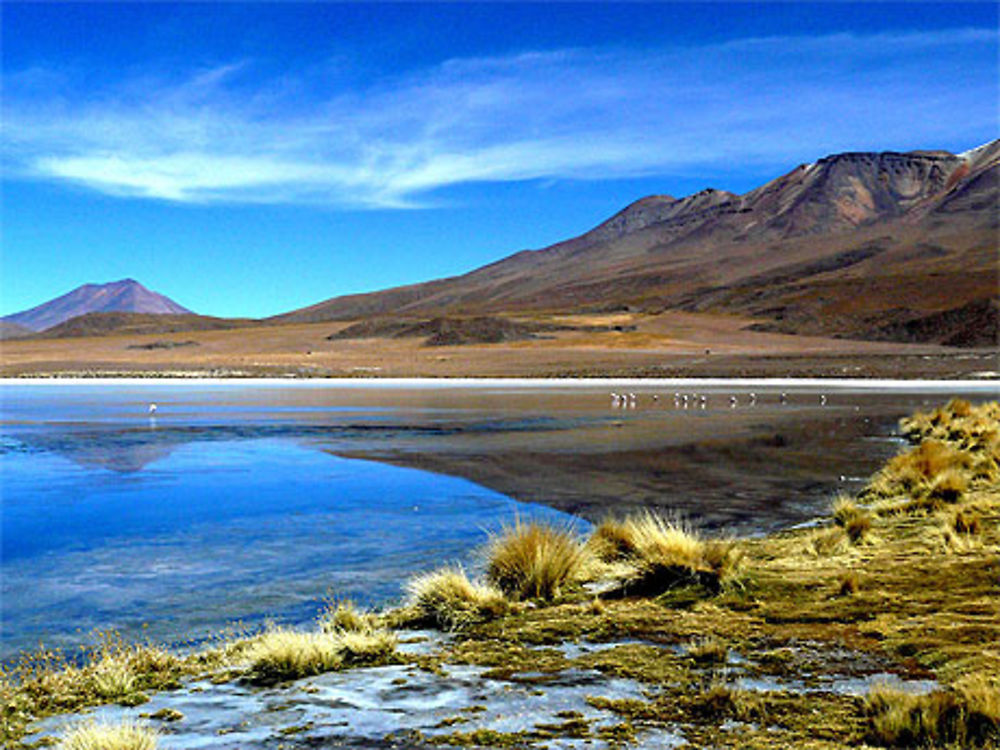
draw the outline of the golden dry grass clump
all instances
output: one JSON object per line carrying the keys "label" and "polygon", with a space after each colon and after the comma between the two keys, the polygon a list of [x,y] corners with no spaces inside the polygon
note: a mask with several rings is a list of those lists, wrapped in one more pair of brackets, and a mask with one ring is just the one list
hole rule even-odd
{"label": "golden dry grass clump", "polygon": [[513,526],[508,526],[490,540],[487,552],[487,579],[507,595],[512,598],[553,600],[566,590],[590,578],[594,570],[592,554],[571,529],[540,522],[524,522],[517,518]]}
{"label": "golden dry grass clump", "polygon": [[903,433],[911,442],[916,443],[930,439],[955,443],[968,450],[984,449],[1000,441],[1000,402],[994,401],[975,406],[963,399],[954,398],[944,406],[927,413],[917,413],[900,421],[900,426]]}
{"label": "golden dry grass clump", "polygon": [[892,747],[972,747],[993,746],[1000,741],[1000,688],[984,676],[976,675],[965,678],[951,690],[939,690],[926,694],[916,694],[885,684],[873,686],[864,700],[868,719],[867,742]]}
{"label": "golden dry grass clump", "polygon": [[439,627],[454,630],[501,616],[509,611],[509,604],[502,591],[491,585],[471,581],[460,566],[443,568],[417,576],[407,583],[406,588],[410,604],[419,612],[419,618]]}
{"label": "golden dry grass clump", "polygon": [[157,746],[157,735],[155,731],[143,725],[126,721],[118,724],[90,722],[79,725],[67,733],[58,745],[58,750],[154,750]]}
{"label": "golden dry grass clump", "polygon": [[960,502],[969,490],[996,483],[1000,477],[1000,404],[996,401],[975,405],[960,399],[952,399],[946,406],[928,413],[918,413],[899,422],[903,432],[917,447],[894,457],[863,492],[877,499],[906,494],[912,501],[899,509],[937,510],[946,505]]}
{"label": "golden dry grass clump", "polygon": [[686,647],[686,655],[699,664],[725,664],[728,658],[729,649],[727,643],[715,636],[707,636],[693,641]]}
{"label": "golden dry grass clump", "polygon": [[76,710],[82,707],[112,702],[135,706],[149,699],[145,692],[176,686],[185,668],[182,660],[159,647],[149,644],[128,644],[115,631],[97,632],[95,645],[82,650],[78,659],[71,660],[59,651],[42,648],[23,653],[13,665],[0,668],[0,740],[4,741],[19,734],[33,718],[57,712]]}
{"label": "golden dry grass clump", "polygon": [[766,718],[766,707],[760,695],[752,691],[730,686],[717,678],[710,686],[693,696],[691,703],[691,709],[694,714],[703,718],[717,721],[726,718],[731,718],[748,723]]}
{"label": "golden dry grass clump", "polygon": [[918,413],[900,422],[902,430],[916,446],[890,460],[862,492],[862,497],[874,501],[879,512],[903,512],[918,511],[935,513],[945,508],[963,503],[969,494],[983,488],[995,486],[1000,479],[1000,403],[992,402],[976,405],[960,399],[952,399],[946,406],[927,413]]}
{"label": "golden dry grass clump", "polygon": [[397,642],[396,635],[390,631],[378,629],[360,631],[302,632],[284,628],[273,628],[255,638],[247,650],[246,659],[249,665],[248,678],[251,682],[266,684],[309,676],[357,665],[376,665],[388,663],[394,655]]}
{"label": "golden dry grass clump", "polygon": [[374,613],[359,609],[352,601],[346,600],[329,601],[317,620],[321,630],[325,632],[364,632],[373,630],[378,627],[378,616]]}
{"label": "golden dry grass clump", "polygon": [[834,499],[832,510],[835,524],[843,529],[851,543],[856,544],[861,542],[871,530],[872,524],[872,514],[867,510],[861,507],[850,497],[841,495]]}
{"label": "golden dry grass clump", "polygon": [[637,592],[664,591],[676,585],[698,582],[717,590],[735,571],[742,557],[734,542],[721,540],[702,540],[693,532],[677,522],[650,512],[645,512],[619,521],[607,518],[594,531],[588,543],[598,557],[606,563],[623,562],[632,567],[630,587]]}

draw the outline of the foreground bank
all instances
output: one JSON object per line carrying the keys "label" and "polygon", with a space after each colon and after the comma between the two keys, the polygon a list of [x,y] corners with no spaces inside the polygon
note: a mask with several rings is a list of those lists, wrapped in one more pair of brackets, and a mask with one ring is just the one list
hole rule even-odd
{"label": "foreground bank", "polygon": [[[71,748],[152,747],[148,727],[158,727],[160,747],[260,747],[468,745],[490,747],[620,745],[771,747],[910,746],[997,746],[1000,741],[1000,527],[1000,405],[953,401],[945,408],[904,421],[902,429],[914,445],[892,460],[855,496],[835,499],[830,517],[808,527],[749,541],[700,540],[677,525],[651,515],[609,521],[583,541],[566,530],[516,523],[488,549],[485,581],[470,581],[462,570],[447,569],[412,580],[408,606],[375,615],[333,604],[311,633],[279,629],[222,640],[217,646],[188,656],[122,643],[111,636],[71,665],[55,654],[31,653],[2,680],[4,740],[23,743],[33,720],[103,703],[133,707],[101,709],[110,727],[83,724],[77,716],[49,720],[42,735]],[[334,704],[330,674],[361,686],[379,678],[416,695],[462,680],[497,690],[469,691],[450,701],[403,701],[376,741],[369,734],[360,745],[350,726],[326,718],[319,703]],[[509,694],[520,692],[561,706],[549,716],[521,708],[520,721],[496,722],[492,716],[511,709]],[[253,722],[262,696],[279,698],[266,732]],[[215,714],[235,713],[213,724],[198,717],[214,707]],[[414,645],[413,627],[440,632]],[[421,723],[408,717],[423,710],[432,718]]]}

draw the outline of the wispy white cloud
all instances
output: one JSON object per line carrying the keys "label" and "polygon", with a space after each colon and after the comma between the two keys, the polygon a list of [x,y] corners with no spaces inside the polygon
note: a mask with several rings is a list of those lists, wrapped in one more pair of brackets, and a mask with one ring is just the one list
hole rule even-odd
{"label": "wispy white cloud", "polygon": [[8,75],[5,80],[4,164],[11,177],[69,182],[109,194],[187,202],[320,202],[336,206],[403,207],[425,204],[437,189],[474,182],[543,179],[599,179],[676,172],[721,172],[729,162],[785,164],[831,151],[906,144],[934,147],[943,139],[974,138],[996,125],[996,34],[991,30],[966,29],[928,33],[751,39],[710,46],[663,50],[566,49],[480,59],[458,59],[361,88],[333,89],[321,71],[263,79],[251,61],[189,72],[184,78],[135,77],[111,82],[90,93],[59,71],[36,69]]}

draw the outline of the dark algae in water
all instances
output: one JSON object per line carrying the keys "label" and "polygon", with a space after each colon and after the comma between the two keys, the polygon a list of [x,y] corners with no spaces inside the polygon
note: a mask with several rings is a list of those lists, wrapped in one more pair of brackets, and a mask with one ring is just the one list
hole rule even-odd
{"label": "dark algae in water", "polygon": [[816,525],[749,539],[705,539],[673,521],[647,514],[609,520],[590,535],[538,522],[519,522],[498,533],[490,545],[482,581],[455,566],[413,582],[406,604],[383,612],[365,612],[341,603],[330,606],[310,630],[269,629],[227,638],[197,653],[179,654],[112,641],[69,663],[52,654],[34,653],[3,673],[3,733],[8,746],[70,734],[82,719],[68,715],[93,705],[124,704],[102,710],[103,732],[133,730],[130,720],[156,727],[161,748],[204,747],[581,747],[685,747],[781,748],[899,747],[1000,747],[1000,419],[1000,404],[953,402],[902,422],[908,444],[855,494],[839,496]]}

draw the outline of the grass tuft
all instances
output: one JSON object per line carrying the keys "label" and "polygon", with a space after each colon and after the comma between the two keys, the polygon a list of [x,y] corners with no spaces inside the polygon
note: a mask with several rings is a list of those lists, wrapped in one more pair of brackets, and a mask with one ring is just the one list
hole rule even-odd
{"label": "grass tuft", "polygon": [[325,632],[366,632],[374,630],[378,625],[378,617],[373,613],[360,610],[351,600],[341,600],[337,601],[329,601],[318,619],[320,629]]}
{"label": "grass tuft", "polygon": [[593,569],[593,556],[570,528],[563,528],[540,522],[523,522],[518,518],[513,525],[505,527],[501,533],[491,539],[488,547],[487,579],[507,595],[515,598],[552,600],[558,597],[567,589],[589,578]]}
{"label": "grass tuft", "polygon": [[724,580],[731,578],[740,564],[742,552],[734,542],[726,540],[703,541],[693,532],[679,523],[650,512],[645,512],[621,521],[607,519],[598,526],[587,545],[606,563],[628,563],[633,569],[629,586],[631,590],[644,593],[661,592],[678,585],[700,583],[713,590],[718,590]]}
{"label": "grass tuft", "polygon": [[835,523],[843,529],[852,544],[860,543],[872,528],[872,513],[858,506],[852,498],[840,494],[834,501],[832,509]]}
{"label": "grass tuft", "polygon": [[256,637],[247,650],[246,659],[249,663],[248,678],[253,683],[268,684],[310,676],[351,666],[384,664],[392,659],[397,642],[395,634],[384,630],[323,632],[302,632],[284,628],[275,628]]}
{"label": "grass tuft", "polygon": [[726,664],[728,657],[728,645],[718,637],[711,636],[695,640],[686,647],[686,655],[699,664]]}
{"label": "grass tuft", "polygon": [[149,699],[142,691],[153,691],[176,686],[185,666],[182,660],[159,647],[148,644],[128,644],[115,631],[97,631],[95,643],[81,650],[78,658],[68,659],[62,652],[42,647],[22,654],[14,664],[0,667],[0,744],[20,736],[33,718],[110,702],[134,706]]}
{"label": "grass tuft", "polygon": [[856,571],[848,571],[838,576],[838,595],[842,597],[851,596],[855,595],[860,591],[861,587],[860,577]]}
{"label": "grass tuft", "polygon": [[981,533],[982,529],[981,517],[978,513],[966,508],[961,508],[955,512],[951,525],[956,533],[968,535],[977,535]]}
{"label": "grass tuft", "polygon": [[304,677],[338,669],[343,665],[344,661],[340,646],[340,639],[332,633],[306,633],[283,628],[276,628],[258,636],[248,650],[247,657],[250,664],[250,681],[261,683],[268,683]]}
{"label": "grass tuft", "polygon": [[846,532],[839,525],[829,528],[817,529],[805,537],[807,553],[822,556],[827,556],[840,553],[847,547],[848,539]]}
{"label": "grass tuft", "polygon": [[58,745],[58,750],[154,750],[157,746],[157,736],[156,732],[142,725],[129,722],[114,724],[87,722],[76,727],[68,732]]}
{"label": "grass tuft", "polygon": [[961,500],[968,488],[968,481],[965,474],[953,468],[949,468],[936,476],[929,489],[928,496],[931,501],[955,504]]}
{"label": "grass tuft", "polygon": [[509,605],[502,591],[491,585],[471,582],[461,567],[448,567],[420,575],[410,580],[406,586],[411,605],[417,608],[423,618],[436,626],[451,630],[457,630],[472,624],[489,620],[504,615],[509,609]]}
{"label": "grass tuft", "polygon": [[690,708],[694,714],[708,720],[717,721],[728,718],[732,718],[743,722],[759,721],[766,718],[766,706],[761,696],[751,691],[732,687],[717,679],[706,689],[695,695]]}
{"label": "grass tuft", "polygon": [[394,632],[383,629],[376,629],[365,631],[349,631],[341,633],[339,637],[341,654],[344,664],[348,666],[363,665],[378,665],[388,663],[394,657],[398,640]]}
{"label": "grass tuft", "polygon": [[868,718],[867,742],[892,747],[918,747],[950,745],[962,747],[979,747],[1000,740],[1000,691],[994,683],[982,676],[970,676],[952,690],[940,690],[925,694],[914,694],[886,684],[872,686],[865,700],[865,707]]}

